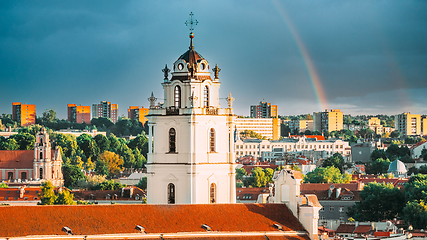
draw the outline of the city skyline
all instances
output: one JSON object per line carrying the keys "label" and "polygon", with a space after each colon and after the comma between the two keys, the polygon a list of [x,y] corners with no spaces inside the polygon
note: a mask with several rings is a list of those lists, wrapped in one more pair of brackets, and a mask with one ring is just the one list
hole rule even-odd
{"label": "city skyline", "polygon": [[0,29],[0,82],[3,90],[0,99],[0,113],[12,113],[12,102],[35,104],[38,117],[48,108],[55,109],[59,118],[67,118],[67,104],[73,103],[90,106],[101,101],[108,101],[119,104],[119,116],[126,116],[129,106],[149,106],[147,99],[152,92],[162,102],[163,92],[159,84],[163,81],[162,68],[167,64],[169,69],[178,57],[187,50],[189,45],[189,30],[184,24],[192,11],[199,23],[194,30],[194,48],[214,67],[216,63],[221,70],[219,77],[222,84],[220,104],[226,106],[225,99],[230,91],[235,99],[235,114],[249,116],[251,105],[255,105],[264,100],[278,106],[279,115],[296,115],[316,112],[334,108],[341,109],[344,114],[386,114],[391,115],[409,112],[416,114],[427,114],[427,78],[427,41],[427,15],[427,3],[415,1],[350,1],[346,2],[332,1],[313,2],[309,1],[272,1],[265,2],[246,1],[244,5],[236,1],[219,1],[214,4],[206,1],[155,2],[55,1],[7,2],[1,4],[0,9],[3,19]]}

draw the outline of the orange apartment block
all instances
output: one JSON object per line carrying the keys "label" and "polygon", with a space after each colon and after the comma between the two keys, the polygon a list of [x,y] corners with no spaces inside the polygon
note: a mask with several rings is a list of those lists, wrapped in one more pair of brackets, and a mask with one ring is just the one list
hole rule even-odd
{"label": "orange apartment block", "polygon": [[148,120],[145,116],[149,113],[149,108],[147,108],[136,106],[130,106],[128,110],[128,118],[132,119],[132,120],[136,119],[142,123],[144,125],[146,124],[144,123]]}
{"label": "orange apartment block", "polygon": [[12,120],[16,121],[21,124],[19,125],[22,126],[29,126],[35,124],[36,118],[36,112],[35,105],[33,104],[21,104],[21,102],[13,102],[12,105]]}
{"label": "orange apartment block", "polygon": [[81,124],[83,123],[90,124],[91,119],[90,115],[90,111],[91,107],[89,106],[80,106],[82,105],[77,106],[76,104],[69,104],[67,105],[68,111],[68,121]]}

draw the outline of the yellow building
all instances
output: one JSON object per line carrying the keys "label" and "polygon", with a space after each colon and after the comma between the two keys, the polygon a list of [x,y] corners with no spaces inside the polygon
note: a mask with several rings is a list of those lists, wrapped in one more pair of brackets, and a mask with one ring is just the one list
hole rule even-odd
{"label": "yellow building", "polygon": [[132,119],[132,120],[136,119],[144,125],[147,120],[148,122],[148,119],[146,117],[146,116],[149,112],[149,108],[147,108],[136,106],[130,106],[128,110],[128,118]]}
{"label": "yellow building", "polygon": [[374,125],[381,125],[381,121],[380,119],[376,117],[373,117],[369,119],[368,122],[369,126]]}
{"label": "yellow building", "polygon": [[421,128],[421,115],[419,114],[410,114],[408,111],[407,113],[403,113],[398,115],[395,115],[395,129],[400,132],[402,136],[419,135],[423,134],[422,133]]}
{"label": "yellow building", "polygon": [[12,105],[12,120],[17,121],[20,125],[21,126],[29,126],[35,124],[36,118],[36,114],[35,105],[33,104],[21,104],[21,102],[13,102]]}
{"label": "yellow building", "polygon": [[313,115],[313,131],[326,132],[339,131],[343,129],[343,114],[340,109],[332,109],[330,110],[326,110],[323,112],[314,112]]}
{"label": "yellow building", "polygon": [[280,137],[280,127],[281,121],[277,118],[239,118],[239,117],[235,119],[235,125],[236,129],[238,132],[242,132],[246,130],[249,130],[259,134],[262,136],[272,140],[278,140]]}

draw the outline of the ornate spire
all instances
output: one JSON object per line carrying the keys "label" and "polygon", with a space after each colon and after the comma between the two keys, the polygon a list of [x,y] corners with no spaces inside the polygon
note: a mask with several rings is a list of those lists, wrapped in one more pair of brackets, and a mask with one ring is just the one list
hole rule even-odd
{"label": "ornate spire", "polygon": [[152,91],[151,96],[149,99],[148,97],[148,101],[150,102],[150,107],[148,108],[153,109],[155,108],[155,103],[157,100],[157,98],[155,98],[153,93]]}
{"label": "ornate spire", "polygon": [[168,74],[171,70],[167,67],[167,64],[166,64],[164,69],[162,69],[162,71],[164,74],[164,79],[166,83],[168,80]]}
{"label": "ornate spire", "polygon": [[228,98],[227,96],[226,100],[228,105],[228,108],[232,108],[233,101],[235,100],[232,96],[230,91]]}
{"label": "ornate spire", "polygon": [[214,73],[214,78],[217,79],[219,78],[219,72],[221,71],[220,67],[219,69],[216,63],[215,69],[214,67],[212,70]]}
{"label": "ornate spire", "polygon": [[198,24],[198,22],[197,20],[193,20],[194,13],[193,15],[192,11],[189,15],[190,15],[190,19],[185,22],[186,26],[188,26],[190,31],[189,38],[190,36],[190,45],[189,49],[192,50],[194,49],[193,43],[194,33],[193,35],[194,26]]}

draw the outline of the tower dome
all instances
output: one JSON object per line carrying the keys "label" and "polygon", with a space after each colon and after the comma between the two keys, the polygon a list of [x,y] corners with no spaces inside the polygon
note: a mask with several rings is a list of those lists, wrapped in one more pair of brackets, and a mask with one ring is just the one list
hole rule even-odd
{"label": "tower dome", "polygon": [[391,173],[397,177],[402,176],[400,175],[405,175],[407,172],[406,168],[404,164],[404,163],[399,160],[394,160],[389,166],[388,173]]}
{"label": "tower dome", "polygon": [[174,64],[171,81],[176,80],[184,80],[189,78],[193,78],[197,80],[208,80],[206,79],[212,80],[210,76],[209,68],[209,64],[207,60],[200,54],[194,50],[193,42],[194,34],[191,32],[189,36],[190,38],[190,45],[189,49],[176,60]]}

